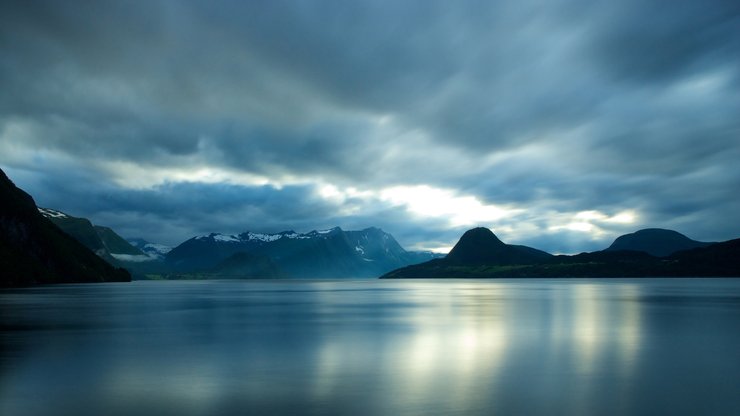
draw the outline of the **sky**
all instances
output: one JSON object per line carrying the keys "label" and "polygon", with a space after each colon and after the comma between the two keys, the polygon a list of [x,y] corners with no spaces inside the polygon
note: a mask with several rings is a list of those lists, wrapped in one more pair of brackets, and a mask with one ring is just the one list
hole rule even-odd
{"label": "sky", "polygon": [[650,227],[673,229],[702,241],[722,241],[740,236],[740,2],[712,0],[388,1],[259,1],[0,1],[0,167],[40,205],[109,226],[123,236],[172,245],[204,233],[307,231],[338,226],[350,230],[376,226],[392,234],[406,249],[447,251],[465,230],[477,226],[489,227],[505,242],[533,246],[556,254],[604,249],[619,235]]}

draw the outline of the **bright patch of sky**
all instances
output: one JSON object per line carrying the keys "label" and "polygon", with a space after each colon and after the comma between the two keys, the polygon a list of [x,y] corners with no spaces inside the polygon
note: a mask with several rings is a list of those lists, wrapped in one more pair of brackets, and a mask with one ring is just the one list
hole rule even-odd
{"label": "bright patch of sky", "polygon": [[468,226],[484,223],[493,223],[504,218],[513,216],[520,210],[489,204],[482,203],[477,197],[469,195],[459,195],[452,190],[435,188],[427,185],[420,185],[416,186],[399,186],[380,190],[380,199],[395,205],[402,205],[415,216],[422,217],[447,218],[451,227]]}
{"label": "bright patch of sky", "polygon": [[[547,230],[552,231],[566,230],[584,233],[588,234],[594,238],[600,237],[607,233],[602,226],[606,224],[627,225],[633,224],[636,220],[637,216],[633,211],[627,211],[619,212],[611,216],[595,210],[579,212],[571,216],[570,220],[567,219],[568,216],[556,215]],[[565,218],[566,223],[562,223]]]}

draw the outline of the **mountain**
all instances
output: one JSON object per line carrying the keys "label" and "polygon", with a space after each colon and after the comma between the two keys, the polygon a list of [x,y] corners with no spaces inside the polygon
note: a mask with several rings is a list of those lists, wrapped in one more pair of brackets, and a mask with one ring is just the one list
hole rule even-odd
{"label": "mountain", "polygon": [[[466,232],[447,257],[391,271],[380,278],[502,278],[525,277],[705,277],[715,276],[720,277],[740,276],[740,239],[719,243],[700,243],[700,247],[674,252],[667,256],[659,257],[640,250],[608,250],[572,255],[550,256],[538,250],[520,246],[520,250],[507,250],[506,245],[483,229],[475,229]],[[662,236],[671,234],[657,233]],[[651,241],[666,241],[660,239]]]}
{"label": "mountain", "polygon": [[215,233],[192,238],[176,247],[166,254],[166,262],[177,272],[185,273],[211,270],[232,255],[239,253],[248,253],[267,257],[289,278],[324,278],[375,277],[390,270],[407,265],[432,255],[406,252],[392,236],[377,228],[369,228],[358,231],[345,231],[338,227],[327,230],[313,231],[304,234],[288,231],[272,234],[247,232],[237,235],[227,235]]}
{"label": "mountain", "polygon": [[429,261],[435,259],[444,258],[446,254],[429,251],[406,251],[407,255],[406,259],[408,264],[417,264]]}
{"label": "mountain", "polygon": [[706,246],[677,252],[665,257],[657,257],[642,251],[629,251],[625,250],[601,251],[570,256],[558,256],[544,263],[523,267],[500,274],[509,277],[740,277],[740,238],[726,242],[710,244]]}
{"label": "mountain", "polygon": [[173,248],[162,244],[152,243],[144,239],[136,238],[127,240],[129,244],[130,244],[149,256],[150,257],[156,259],[163,259],[168,252]]}
{"label": "mountain", "polygon": [[0,246],[0,287],[25,286],[35,284],[122,281],[130,281],[130,274],[122,269],[117,269],[104,261],[41,214],[32,197],[14,185],[0,168]]}
{"label": "mountain", "polygon": [[47,208],[38,208],[39,212],[65,232],[73,237],[102,258],[111,263],[118,265],[123,265],[119,262],[137,262],[151,260],[142,251],[132,245],[108,227],[93,225],[88,219],[75,217],[71,216],[60,211]]}
{"label": "mountain", "polygon": [[657,257],[665,257],[679,251],[708,246],[712,243],[701,242],[693,240],[682,234],[672,230],[653,228],[649,229],[643,229],[633,233],[620,236],[605,251],[626,250],[639,251],[647,253]]}
{"label": "mountain", "polygon": [[409,266],[389,272],[381,278],[456,277],[484,277],[491,269],[504,267],[505,271],[512,266],[524,264],[534,264],[546,261],[553,256],[549,253],[526,246],[504,244],[489,228],[478,227],[465,232],[457,243],[446,257],[432,260],[424,263]]}
{"label": "mountain", "polygon": [[94,225],[94,229],[104,246],[114,257],[117,255],[140,256],[144,254],[141,250],[132,245],[127,241],[108,227],[98,225]]}
{"label": "mountain", "polygon": [[550,254],[530,247],[506,244],[499,240],[489,228],[478,227],[465,232],[458,242],[445,258],[445,262],[452,264],[479,265],[479,264],[496,265],[528,264],[541,261],[550,257]]}
{"label": "mountain", "polygon": [[239,252],[229,257],[225,260],[217,265],[211,272],[213,277],[222,279],[229,278],[236,278],[240,279],[247,278],[278,278],[285,277],[284,273],[280,270],[279,266],[268,257],[261,255],[243,252]]}
{"label": "mountain", "polygon": [[740,277],[740,239],[734,239],[728,241],[711,244],[705,247],[701,247],[677,252],[668,257],[668,265],[675,271],[673,275],[686,276],[727,276]]}

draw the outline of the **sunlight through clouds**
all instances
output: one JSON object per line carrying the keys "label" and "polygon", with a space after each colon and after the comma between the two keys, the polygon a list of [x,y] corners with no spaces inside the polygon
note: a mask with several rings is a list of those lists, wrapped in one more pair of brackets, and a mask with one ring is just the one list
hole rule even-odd
{"label": "sunlight through clouds", "polygon": [[108,173],[116,184],[122,187],[130,189],[146,189],[169,183],[179,183],[184,182],[210,184],[227,184],[249,186],[259,186],[270,185],[278,190],[287,183],[294,183],[288,178],[284,181],[242,171],[204,165],[195,164],[187,168],[142,166],[135,163],[122,161],[109,161],[100,164],[100,170]]}
{"label": "sunlight through clouds", "polygon": [[441,217],[448,218],[451,226],[466,226],[497,221],[515,214],[521,210],[494,205],[485,205],[476,196],[460,196],[451,190],[436,188],[425,185],[418,186],[399,186],[385,189],[380,192],[381,199],[396,205],[404,205],[409,212],[421,217]]}
{"label": "sunlight through clouds", "polygon": [[579,212],[572,216],[570,221],[565,224],[550,225],[549,230],[552,231],[567,230],[586,233],[596,236],[602,236],[605,232],[602,226],[609,223],[616,224],[633,224],[636,220],[636,214],[632,211],[623,211],[611,216],[595,210],[588,210]]}
{"label": "sunlight through clouds", "polygon": [[504,205],[483,203],[477,195],[463,195],[446,188],[438,188],[427,185],[402,185],[376,190],[368,189],[360,190],[353,187],[344,188],[330,183],[319,183],[314,185],[316,196],[334,206],[337,214],[346,217],[369,212],[377,213],[387,209],[401,210],[410,221],[432,221],[435,226],[450,230],[452,237],[448,240],[442,240],[408,243],[410,249],[448,253],[458,239],[457,230],[467,227],[478,226],[488,227],[502,239],[513,244],[530,244],[538,238],[550,239],[562,245],[554,252],[561,253],[571,252],[569,246],[588,242],[599,245],[608,244],[609,237],[616,232],[625,232],[639,220],[636,210],[624,209],[609,213],[596,210],[588,210],[572,212],[551,210],[544,207],[529,207],[511,204]]}
{"label": "sunlight through clouds", "polygon": [[362,190],[352,187],[342,189],[332,184],[317,185],[317,192],[322,198],[340,205],[345,203],[350,199],[360,200],[368,204],[380,202],[403,208],[415,218],[434,218],[446,220],[450,227],[469,226],[494,222],[514,216],[523,210],[514,208],[482,203],[478,197],[469,195],[460,195],[451,190],[424,185],[412,186],[398,186],[382,189],[378,191],[370,190]]}

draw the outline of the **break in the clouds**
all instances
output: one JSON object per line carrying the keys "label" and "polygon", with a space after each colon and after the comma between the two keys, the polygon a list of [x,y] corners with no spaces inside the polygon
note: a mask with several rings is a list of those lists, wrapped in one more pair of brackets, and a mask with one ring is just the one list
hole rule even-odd
{"label": "break in the clouds", "polygon": [[395,235],[406,248],[442,249],[451,246],[464,229],[478,225],[490,227],[505,240],[557,252],[575,252],[601,248],[619,234],[647,227],[673,228],[699,240],[722,240],[740,236],[740,197],[740,4],[736,1],[562,1],[498,2],[472,1],[252,1],[248,2],[152,1],[5,1],[0,9],[0,165],[42,204],[110,226],[124,235],[175,244],[195,234],[212,232],[307,230],[337,225],[350,229],[378,226]]}

